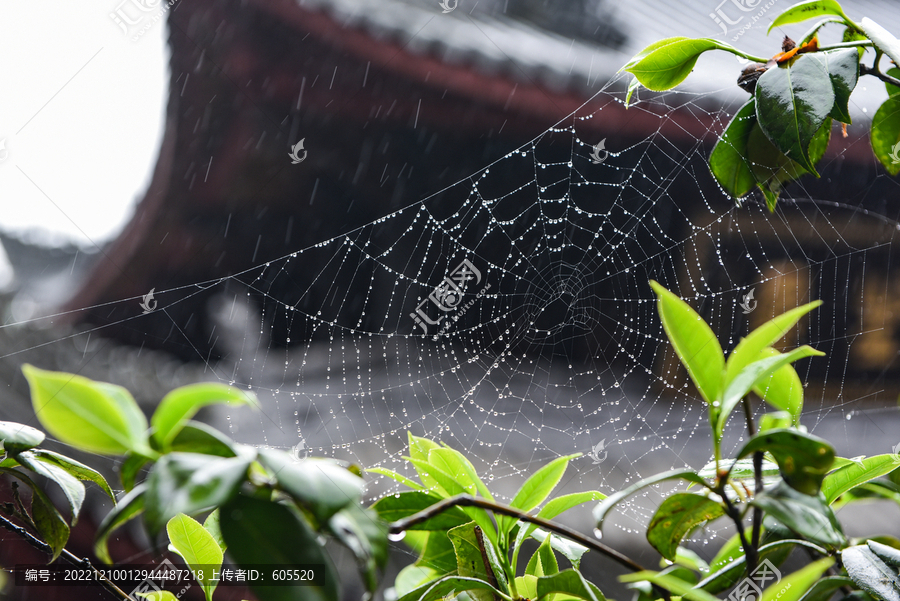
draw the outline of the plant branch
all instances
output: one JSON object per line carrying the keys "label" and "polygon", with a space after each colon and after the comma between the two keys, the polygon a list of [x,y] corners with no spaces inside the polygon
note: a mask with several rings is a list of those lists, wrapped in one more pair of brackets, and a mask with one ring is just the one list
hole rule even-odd
{"label": "plant branch", "polygon": [[869,39],[864,41],[858,41],[844,42],[818,47],[819,52],[845,48],[860,47],[872,47],[875,45]]}
{"label": "plant branch", "polygon": [[512,507],[478,498],[465,494],[461,494],[443,500],[409,517],[390,524],[389,533],[398,534],[443,512],[455,506],[460,507],[477,507],[489,510],[497,514],[506,515],[535,525],[575,541],[612,559],[621,565],[635,572],[646,570],[643,566],[619,552],[572,529],[535,516],[530,515]]}
{"label": "plant branch", "polygon": [[894,77],[881,72],[876,66],[870,67],[864,64],[860,64],[860,75],[871,75],[885,82],[895,86],[900,87],[900,80]]}
{"label": "plant branch", "polygon": [[719,493],[726,507],[728,516],[732,519],[735,525],[747,558],[749,563],[755,566],[757,562],[757,552],[755,547],[751,547],[748,543],[741,515],[740,513],[728,498],[723,486]]}
{"label": "plant branch", "polygon": [[[753,550],[752,556],[748,555],[748,559],[753,559],[748,564],[748,573],[752,573],[755,570],[758,559],[758,550],[760,541],[762,520],[762,511],[759,507],[754,506],[752,514],[752,525],[751,546]],[[763,451],[758,451],[753,454],[754,482],[754,497],[760,494],[763,489],[762,467],[763,459]],[[752,414],[749,398],[745,396],[743,399],[743,405],[749,436],[754,436],[757,430]]]}
{"label": "plant branch", "polygon": [[[88,558],[79,558],[64,548],[60,553],[60,557],[64,558],[71,564],[93,570],[96,579],[103,587],[123,601],[135,601],[135,599],[123,591],[114,583],[106,578],[103,574],[95,568]],[[31,546],[37,550],[46,554],[52,557],[53,551],[51,547],[43,541],[33,535],[24,528],[19,526],[2,516],[0,516],[0,526],[11,532],[20,535]]]}

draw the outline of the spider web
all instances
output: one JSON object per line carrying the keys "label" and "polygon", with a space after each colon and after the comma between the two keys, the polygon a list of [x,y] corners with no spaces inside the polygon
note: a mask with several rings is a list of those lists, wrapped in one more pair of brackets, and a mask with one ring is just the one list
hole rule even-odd
{"label": "spider web", "polygon": [[[673,93],[641,101],[631,109],[660,119],[658,132],[638,140],[609,134],[605,149],[595,152],[597,126],[624,97],[621,80],[612,80],[585,108],[467,179],[357,229],[224,279],[158,292],[159,312],[202,291],[217,291],[213,310],[221,328],[210,335],[228,351],[223,361],[206,365],[218,380],[253,389],[263,401],[263,411],[227,410],[220,425],[239,441],[349,460],[368,468],[379,466],[413,476],[405,460],[407,432],[445,442],[468,455],[500,501],[508,501],[527,476],[551,459],[576,452],[560,489],[614,491],[623,485],[673,467],[703,467],[711,453],[706,410],[664,336],[648,281],[654,279],[681,295],[712,324],[727,352],[751,329],[779,313],[818,298],[826,302],[786,336],[784,345],[811,344],[828,356],[799,362],[796,369],[807,386],[803,421],[810,431],[832,440],[841,456],[886,453],[899,441],[895,403],[897,383],[892,266],[897,246],[898,224],[883,211],[816,199],[804,182],[794,184],[773,215],[755,195],[736,207],[715,184],[704,164],[707,153],[730,118],[707,94]],[[603,535],[615,541],[635,534],[648,521],[664,490],[652,489],[621,509]],[[713,125],[686,147],[661,133],[675,114]],[[724,453],[736,451],[746,431],[737,415],[726,433]],[[370,474],[369,495],[401,490],[392,480]],[[700,546],[724,535],[712,527],[692,535]],[[568,519],[583,529],[592,529],[586,509]],[[312,284],[298,285],[295,274],[313,269]],[[895,182],[880,175],[875,180],[895,191]],[[767,409],[755,402],[756,417]]]}

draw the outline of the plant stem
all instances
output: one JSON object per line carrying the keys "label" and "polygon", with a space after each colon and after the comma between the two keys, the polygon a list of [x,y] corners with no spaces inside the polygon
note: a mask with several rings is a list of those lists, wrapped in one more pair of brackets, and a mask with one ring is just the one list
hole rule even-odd
{"label": "plant stem", "polygon": [[872,47],[874,46],[873,42],[867,40],[865,41],[856,41],[836,43],[831,45],[823,46],[819,47],[818,50],[819,52],[837,49],[857,47]]}
{"label": "plant stem", "polygon": [[[96,579],[103,587],[123,601],[135,601],[135,599],[123,591],[93,566],[88,558],[79,558],[64,548],[59,555],[72,564],[93,570]],[[24,528],[19,526],[0,515],[0,525],[7,530],[21,536],[31,546],[37,550],[52,556],[54,552],[50,546],[33,535]]]}
{"label": "plant stem", "polygon": [[756,548],[749,545],[747,540],[742,518],[740,513],[728,498],[726,494],[723,485],[721,489],[722,490],[718,491],[726,507],[728,516],[732,519],[736,527],[740,539],[745,552],[748,564],[756,565],[757,557]]}
{"label": "plant stem", "polygon": [[885,82],[895,86],[900,87],[900,81],[896,78],[881,72],[876,66],[869,67],[864,64],[860,64],[860,75],[871,75]]}
{"label": "plant stem", "polygon": [[[751,546],[753,550],[752,556],[747,551],[748,562],[747,570],[749,574],[755,570],[758,559],[758,551],[761,533],[762,515],[762,510],[754,505],[752,517],[752,525]],[[762,468],[763,456],[763,451],[756,451],[753,456],[754,478],[754,497],[760,494],[763,490]],[[743,399],[743,405],[749,434],[752,438],[756,433],[756,426],[752,414],[749,398],[745,396]]]}
{"label": "plant stem", "polygon": [[409,517],[390,524],[389,530],[390,534],[398,534],[455,506],[462,507],[477,507],[489,510],[497,514],[506,515],[535,525],[575,541],[612,559],[621,565],[635,572],[646,570],[643,566],[621,553],[570,528],[538,517],[532,516],[515,508],[464,494],[460,494],[443,500]]}

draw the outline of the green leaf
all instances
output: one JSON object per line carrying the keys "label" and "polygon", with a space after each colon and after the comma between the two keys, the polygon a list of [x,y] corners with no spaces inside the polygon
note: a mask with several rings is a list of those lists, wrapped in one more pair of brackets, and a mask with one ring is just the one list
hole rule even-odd
{"label": "green leaf", "polygon": [[717,142],[709,158],[709,166],[713,175],[726,192],[734,199],[742,198],[752,191],[757,181],[747,157],[747,149],[750,133],[756,123],[755,97],[751,97],[736,113]]}
{"label": "green leaf", "polygon": [[[166,529],[170,543],[170,549],[183,558],[190,568],[196,571],[201,570],[203,566],[221,567],[224,557],[221,548],[209,532],[198,521],[180,512],[166,523]],[[199,582],[207,601],[211,601],[213,592],[217,585],[217,580],[212,579],[212,571],[204,569],[204,577]]]}
{"label": "green leaf", "polygon": [[228,547],[228,553],[238,567],[249,565],[283,565],[288,568],[300,565],[316,565],[314,584],[307,586],[268,586],[251,584],[251,588],[258,598],[268,601],[339,601],[338,577],[328,555],[317,540],[317,535],[304,520],[286,506],[274,502],[237,495],[221,508],[220,518],[221,530]]}
{"label": "green leaf", "polygon": [[384,569],[388,559],[388,527],[373,510],[364,509],[354,502],[332,516],[328,523],[328,528],[335,538],[350,550],[357,559],[367,590],[373,594],[379,583],[379,571]]}
{"label": "green leaf", "polygon": [[891,96],[879,107],[872,119],[871,136],[871,144],[876,157],[891,175],[897,175],[900,171],[900,131],[900,96]]}
{"label": "green leaf", "polygon": [[[772,373],[768,378],[756,383],[753,387],[753,392],[774,407],[783,410],[788,417],[786,427],[792,425],[798,426],[803,406],[804,387],[795,369],[790,365],[785,365]],[[779,355],[778,351],[770,347],[762,351],[759,358],[764,358]]]}
{"label": "green leaf", "polygon": [[646,570],[620,576],[619,580],[624,583],[648,581],[660,587],[670,591],[690,601],[718,601],[716,597],[701,589],[697,588],[693,588],[692,584],[684,581],[672,575]]}
{"label": "green leaf", "polygon": [[[547,502],[538,513],[537,517],[543,518],[549,520],[574,507],[590,501],[599,501],[605,499],[606,495],[597,491],[585,491],[587,492],[573,493],[554,498]],[[536,525],[529,523],[521,523],[515,539],[513,555],[512,565],[516,565],[523,541],[537,529]]]}
{"label": "green leaf", "polygon": [[828,474],[823,481],[822,490],[826,500],[829,504],[833,503],[841,494],[869,481],[889,473],[900,467],[900,457],[893,454],[883,454],[864,459],[857,463],[850,463]]}
{"label": "green leaf", "polygon": [[537,599],[537,576],[526,573],[524,576],[515,578],[516,589],[519,596],[524,599]]}
{"label": "green leaf", "polygon": [[632,77],[627,90],[625,101],[625,109],[629,108],[631,98],[633,94],[640,86],[640,82],[636,77]]}
{"label": "green leaf", "polygon": [[[726,545],[729,553],[719,553],[714,561],[709,573],[696,587],[713,594],[723,591],[733,586],[745,573],[744,566],[746,562],[746,558],[738,540],[734,545],[730,540]],[[762,545],[759,550],[759,561],[766,559],[777,566],[784,562],[796,546],[803,546],[824,553],[828,551],[812,543],[796,539],[784,539]],[[766,518],[763,525],[775,523],[771,518]],[[736,534],[734,540],[738,539]],[[785,531],[789,532],[785,527]]]}
{"label": "green leaf", "polygon": [[[558,484],[566,470],[570,460],[581,455],[575,454],[557,458],[539,469],[530,477],[526,481],[519,490],[509,505],[524,512],[529,512],[543,502]],[[506,515],[498,517],[498,528],[502,535],[508,533],[516,523],[516,519]]]}
{"label": "green leaf", "polygon": [[821,494],[814,496],[806,495],[797,491],[783,482],[779,482],[754,498],[750,502],[798,534],[812,541],[838,548],[847,542],[832,511],[825,502],[825,497]]}
{"label": "green leaf", "polygon": [[660,40],[649,45],[643,49],[629,60],[626,64],[616,72],[620,73],[637,64],[642,59],[655,50],[676,42],[690,39],[681,35]]}
{"label": "green leaf", "polygon": [[811,58],[820,62],[828,74],[832,84],[835,96],[835,101],[830,114],[832,118],[843,123],[852,123],[848,107],[849,98],[857,83],[859,74],[859,56],[856,48],[847,48],[834,51],[813,53],[809,54]]}
{"label": "green leaf", "polygon": [[[479,537],[477,530],[479,528],[473,521],[464,525],[453,528],[447,532],[454,549],[457,560],[457,567],[458,575],[462,577],[476,578],[492,584],[499,583],[504,571],[491,565],[485,565],[484,556],[488,554],[488,549],[491,544],[486,536]],[[493,595],[477,589],[469,594],[476,601],[493,601]],[[485,551],[482,555],[482,545]]]}
{"label": "green leaf", "polygon": [[408,478],[390,470],[383,468],[370,468],[365,470],[366,472],[379,474],[390,478],[415,490],[425,490],[424,487]]}
{"label": "green leaf", "polygon": [[226,551],[227,546],[225,543],[221,533],[220,522],[220,510],[217,508],[209,514],[203,524],[203,528],[212,536],[223,553]]}
{"label": "green leaf", "polygon": [[605,597],[597,587],[586,580],[577,570],[569,569],[556,574],[542,577],[537,579],[537,600],[543,599],[551,594],[560,593],[588,601],[605,601]]}
{"label": "green leaf", "polygon": [[107,564],[113,563],[108,551],[107,540],[113,531],[143,512],[144,508],[144,495],[147,485],[142,483],[121,498],[116,506],[103,520],[99,526],[95,535],[94,554],[102,561]]}
{"label": "green leaf", "polygon": [[724,567],[730,564],[740,557],[744,557],[744,551],[742,548],[742,543],[738,534],[735,534],[724,543],[709,564],[709,574],[714,574]]}
{"label": "green leaf", "polygon": [[800,39],[797,45],[802,46],[809,42],[818,33],[821,28],[830,23],[843,23],[844,19],[841,17],[830,16],[820,20],[811,27]]}
{"label": "green leaf", "polygon": [[[709,572],[710,568],[708,563],[694,551],[680,546],[676,551],[674,563],[678,566],[682,566],[691,570],[704,574]],[[666,567],[667,561],[663,559],[660,559],[660,568]]]}
{"label": "green leaf", "polygon": [[751,363],[759,359],[763,350],[773,345],[791,330],[802,317],[822,304],[822,301],[815,301],[786,312],[764,323],[742,339],[729,356],[726,365],[726,382],[731,382],[738,373]]}
{"label": "green leaf", "polygon": [[[890,83],[885,82],[885,87],[889,97],[892,97],[900,95],[900,88]],[[892,67],[886,73],[886,74],[895,78],[896,79],[900,79],[900,68]]]}
{"label": "green leaf", "polygon": [[820,490],[823,480],[834,462],[834,450],[828,442],[818,437],[797,430],[783,429],[763,432],[752,437],[737,454],[738,459],[747,457],[758,451],[769,452],[778,464],[783,480],[796,490],[807,495],[816,495]]}
{"label": "green leaf", "polygon": [[869,593],[875,598],[884,601],[900,601],[900,580],[895,569],[889,566],[866,546],[861,545],[844,549],[841,554],[842,561],[848,575],[858,587]]}
{"label": "green leaf", "polygon": [[639,490],[667,480],[676,479],[682,479],[705,486],[708,486],[702,478],[689,469],[676,469],[643,479],[634,484],[611,495],[599,503],[593,510],[593,515],[597,523],[597,529],[602,528],[603,522],[609,511],[616,505]]}
{"label": "green leaf", "polygon": [[193,453],[171,453],[162,457],[152,468],[146,481],[147,487],[145,498],[145,525],[153,538],[170,519],[180,513],[191,515],[210,510],[225,503],[236,494],[239,487],[245,481],[252,457],[221,458]]}
{"label": "green leaf", "polygon": [[99,383],[77,375],[60,372],[45,371],[26,364],[22,369],[30,385],[33,408],[42,425],[55,437],[82,450],[98,454],[119,455],[131,450],[151,454],[147,440],[147,422],[129,393],[123,388],[109,384]]}
{"label": "green leaf", "polygon": [[216,429],[200,422],[192,421],[186,421],[181,427],[167,447],[167,451],[174,452],[191,452],[224,457],[233,457],[237,455],[233,441]]}
{"label": "green leaf", "polygon": [[[741,459],[733,462],[730,468],[730,478],[736,480],[755,479],[755,470],[752,459]],[[717,475],[717,467],[715,461],[711,461],[697,472],[702,478],[709,479],[715,479]],[[762,474],[764,477],[777,476],[780,472],[778,465],[764,458],[762,466]],[[693,487],[693,483],[687,487],[688,490]]]}
{"label": "green leaf", "polygon": [[[385,522],[394,522],[411,516],[441,501],[441,497],[432,493],[421,491],[410,491],[392,495],[386,495],[371,506]],[[454,506],[412,527],[411,530],[440,531],[445,531],[468,522],[472,520],[458,507]]]}
{"label": "green leaf", "polygon": [[493,501],[492,495],[477,474],[474,467],[468,459],[456,450],[447,447],[429,450],[428,462],[450,475],[474,497],[478,492],[486,499]]}
{"label": "green leaf", "polygon": [[782,367],[800,359],[812,356],[825,356],[822,352],[816,350],[811,347],[804,345],[789,352],[757,360],[748,365],[735,376],[727,385],[723,394],[716,426],[716,436],[721,438],[724,427],[733,409],[760,381],[764,381],[771,374]]}
{"label": "green leaf", "polygon": [[[424,483],[427,479],[434,482],[433,489],[437,493],[448,497],[463,494],[467,492],[453,477],[436,467],[426,462],[411,458],[409,459],[418,471]],[[485,535],[489,537],[493,542],[497,542],[497,531],[486,511],[480,508],[463,508],[463,511],[481,527]]]}
{"label": "green leaf", "polygon": [[[414,460],[413,463],[416,468],[420,480],[425,487],[432,490],[436,490],[441,488],[435,480],[435,479],[421,469],[420,466],[416,461],[421,462],[421,464],[428,464],[428,457],[431,450],[441,448],[439,444],[424,438],[414,436],[408,431],[409,449],[410,457]],[[439,489],[438,492],[443,492]]]}
{"label": "green leaf", "polygon": [[45,463],[41,461],[30,451],[21,451],[16,458],[21,465],[54,482],[61,488],[68,502],[72,517],[71,521],[72,527],[76,524],[85,495],[85,487],[79,480],[60,467],[52,463]]}
{"label": "green leaf", "polygon": [[787,411],[775,411],[777,412],[767,413],[762,416],[759,421],[759,431],[763,432],[776,429],[783,429],[795,425],[791,413]]}
{"label": "green leaf", "polygon": [[145,592],[139,592],[134,594],[149,601],[180,601],[173,593],[163,590],[159,591]]}
{"label": "green leaf", "polygon": [[456,554],[454,547],[446,532],[413,532],[406,533],[405,541],[417,534],[425,534],[427,539],[420,557],[416,562],[418,566],[432,569],[444,574],[456,573],[458,568]]}
{"label": "green leaf", "polygon": [[286,453],[262,448],[259,452],[259,462],[273,472],[278,482],[277,487],[289,495],[298,503],[309,510],[321,522],[325,522],[338,511],[350,504],[358,502],[364,487],[363,480],[346,469],[328,459],[306,459],[297,463]]}
{"label": "green leaf", "polygon": [[802,601],[829,601],[838,589],[848,585],[852,585],[852,581],[848,578],[843,576],[828,576],[820,579],[801,597]]}
{"label": "green leaf", "polygon": [[62,469],[79,480],[84,481],[91,481],[98,485],[112,500],[115,504],[115,496],[104,477],[97,471],[75,460],[55,452],[43,449],[35,449],[31,452],[37,460],[45,464],[52,464]]}
{"label": "green leaf", "polygon": [[636,63],[634,58],[623,68],[635,76],[643,86],[654,91],[665,91],[678,85],[689,75],[700,55],[709,50],[719,49],[737,53],[732,46],[710,38],[669,38],[656,44],[655,48],[648,52],[642,50]]}
{"label": "green leaf", "polygon": [[45,437],[44,433],[32,427],[14,422],[0,421],[0,448],[12,455],[16,455],[22,451],[30,449],[39,445],[44,441]]}
{"label": "green leaf", "polygon": [[542,542],[532,556],[526,567],[525,574],[532,576],[538,576],[551,575],[559,572],[558,564],[551,545],[551,538],[545,536]]}
{"label": "green leaf", "polygon": [[867,540],[866,543],[869,549],[877,556],[888,565],[896,568],[900,567],[900,549],[883,544],[873,540]]}
{"label": "green leaf", "polygon": [[705,497],[689,493],[675,493],[664,500],[654,515],[647,529],[646,536],[649,543],[665,558],[671,561],[675,560],[677,549],[685,535],[700,525],[724,515],[724,510],[721,505]]}
{"label": "green leaf", "polygon": [[834,558],[827,557],[809,564],[803,568],[784,577],[779,581],[774,582],[764,590],[759,601],[798,601],[834,563]]}
{"label": "green leaf", "polygon": [[69,526],[43,490],[39,487],[25,474],[16,470],[5,468],[0,468],[0,473],[5,473],[15,477],[26,484],[32,490],[31,509],[31,517],[37,529],[41,539],[51,547],[53,553],[49,564],[56,560],[67,543],[70,532]]}
{"label": "green leaf", "polygon": [[874,44],[879,49],[892,59],[895,65],[900,65],[900,41],[892,34],[877,23],[868,18],[864,17],[860,24],[863,31],[866,35]]}
{"label": "green leaf", "polygon": [[806,0],[806,1],[795,4],[780,14],[773,22],[770,26],[767,33],[771,33],[774,28],[788,24],[796,23],[828,15],[839,16],[843,20],[849,21],[843,12],[839,3],[834,0]]}
{"label": "green leaf", "polygon": [[163,397],[150,420],[154,430],[153,437],[162,449],[166,449],[185,423],[202,407],[219,403],[233,406],[246,405],[258,408],[259,402],[254,393],[218,383],[197,383],[174,389]]}
{"label": "green leaf", "polygon": [[758,79],[756,91],[757,120],[763,132],[779,150],[818,177],[814,163],[810,161],[809,148],[814,136],[824,123],[835,103],[835,93],[829,76],[821,62],[804,55],[788,68],[770,68]]}
{"label": "green leaf", "polygon": [[[580,569],[580,562],[583,555],[589,550],[587,547],[563,537],[558,536],[553,534],[549,534],[550,547],[568,559],[575,569]],[[535,529],[531,535],[534,539],[544,542],[548,537],[548,533],[541,529]]]}
{"label": "green leaf", "polygon": [[486,582],[478,578],[459,576],[449,576],[439,580],[422,585],[402,596],[396,601],[434,601],[455,593],[466,592],[473,599],[483,598],[492,600],[500,591]]}
{"label": "green leaf", "polygon": [[658,309],[664,329],[676,352],[701,395],[709,404],[717,400],[721,389],[725,363],[721,347],[710,327],[689,305],[653,280],[649,283],[658,297]]}
{"label": "green leaf", "polygon": [[440,578],[441,574],[435,570],[430,569],[411,564],[400,570],[395,580],[394,591],[397,597],[402,597],[419,586]]}

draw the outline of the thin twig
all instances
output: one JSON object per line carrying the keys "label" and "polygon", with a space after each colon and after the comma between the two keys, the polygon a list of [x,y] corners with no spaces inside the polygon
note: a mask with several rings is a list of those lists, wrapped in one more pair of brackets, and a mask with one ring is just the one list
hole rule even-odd
{"label": "thin twig", "polygon": [[575,541],[612,559],[621,565],[635,572],[646,570],[643,566],[621,553],[570,528],[541,518],[530,515],[512,507],[463,494],[443,500],[409,517],[390,524],[389,533],[398,534],[455,506],[460,507],[477,507],[489,510],[497,514],[506,515],[535,525]]}
{"label": "thin twig", "polygon": [[[752,527],[751,544],[752,552],[747,551],[748,563],[747,569],[749,574],[755,570],[759,557],[758,550],[760,541],[762,520],[762,511],[758,506],[754,506],[752,514]],[[762,466],[763,458],[763,451],[756,451],[753,456],[754,478],[754,497],[758,496],[763,490]],[[752,414],[749,398],[745,396],[743,400],[744,411],[749,435],[751,437],[755,435],[757,430]]]}
{"label": "thin twig", "polygon": [[734,522],[747,558],[748,562],[754,565],[756,564],[756,549],[748,544],[740,512],[735,507],[727,496],[723,487],[719,493],[727,509],[727,514]]}
{"label": "thin twig", "polygon": [[860,64],[860,75],[871,75],[885,82],[895,86],[900,87],[900,80],[892,76],[883,73],[875,67],[869,67],[864,64]]}
{"label": "thin twig", "polygon": [[[102,572],[96,569],[88,558],[80,558],[63,548],[59,556],[74,565],[91,569],[94,573],[96,580],[106,589],[124,601],[135,601],[135,599],[123,591],[114,583],[105,577]],[[53,553],[52,547],[39,539],[33,535],[24,528],[15,524],[4,517],[0,515],[0,526],[24,538],[27,543],[34,548],[52,557]]]}

